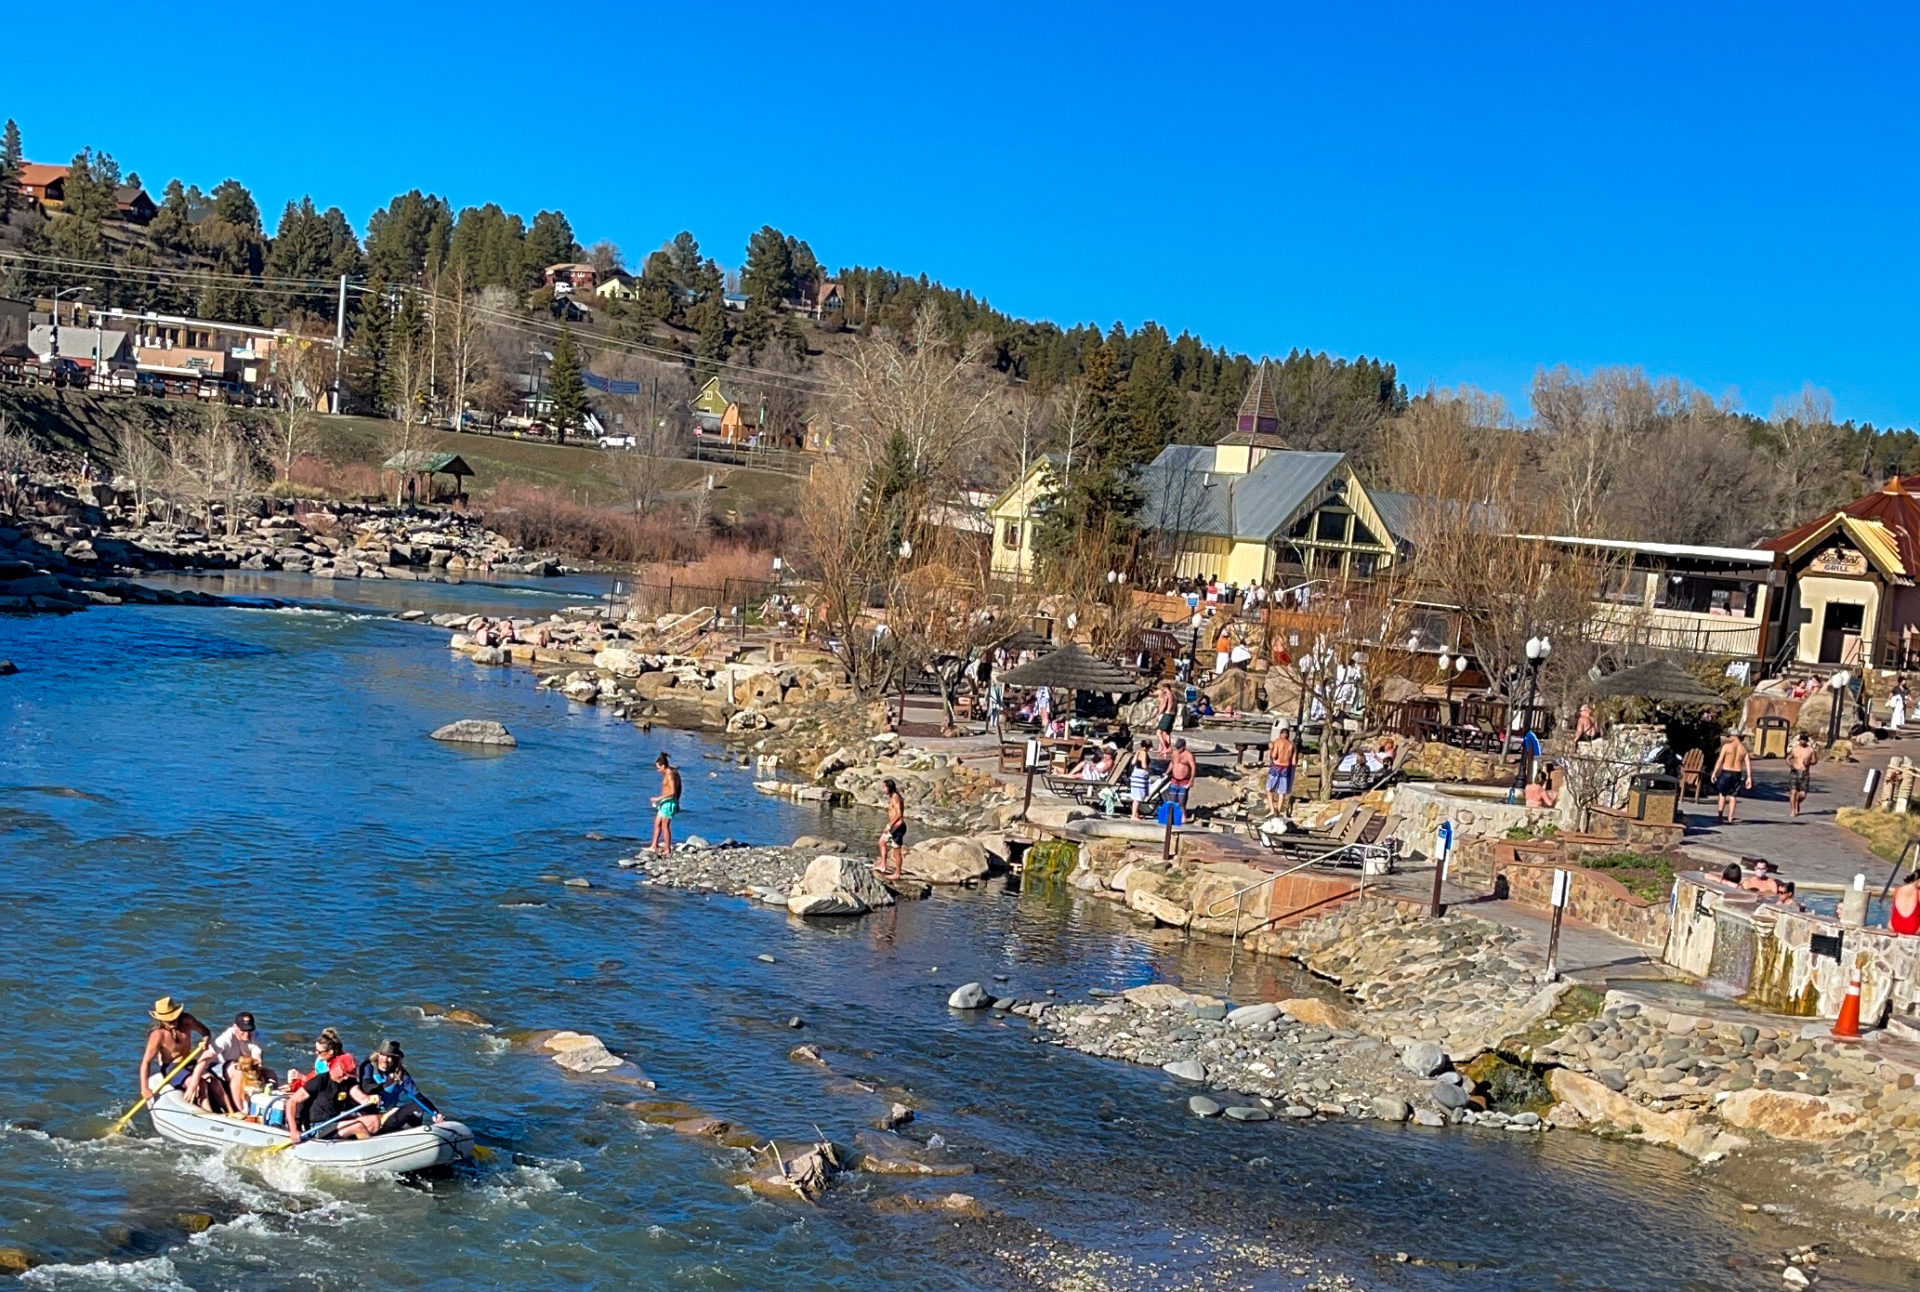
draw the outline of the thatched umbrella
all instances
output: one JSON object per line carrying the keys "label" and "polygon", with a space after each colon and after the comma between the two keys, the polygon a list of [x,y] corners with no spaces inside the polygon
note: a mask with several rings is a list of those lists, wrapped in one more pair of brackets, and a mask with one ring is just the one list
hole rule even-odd
{"label": "thatched umbrella", "polygon": [[1071,644],[1011,669],[999,677],[1007,685],[1022,687],[1046,686],[1059,690],[1130,694],[1145,689],[1145,683],[1136,675],[1090,653],[1079,646]]}
{"label": "thatched umbrella", "polygon": [[1721,708],[1727,703],[1724,697],[1708,689],[1680,667],[1665,659],[1656,659],[1614,673],[1600,680],[1592,690],[1596,696],[1636,697],[1674,705]]}
{"label": "thatched umbrella", "polygon": [[1006,638],[991,645],[990,649],[1001,649],[1013,654],[1029,651],[1039,654],[1048,652],[1054,649],[1053,643],[1028,628],[1023,627],[1016,630]]}

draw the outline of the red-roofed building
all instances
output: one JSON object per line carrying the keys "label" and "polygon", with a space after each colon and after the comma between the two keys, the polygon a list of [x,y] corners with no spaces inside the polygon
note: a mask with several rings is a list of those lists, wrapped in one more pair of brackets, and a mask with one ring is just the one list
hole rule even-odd
{"label": "red-roofed building", "polygon": [[1793,659],[1801,664],[1841,667],[1911,667],[1920,656],[1920,483],[1920,477],[1893,478],[1878,490],[1762,543],[1762,547],[1782,554],[1793,586],[1786,605],[1784,628],[1794,647]]}
{"label": "red-roofed building", "polygon": [[23,162],[18,186],[20,191],[29,197],[46,205],[57,206],[64,201],[64,185],[70,167],[63,165]]}

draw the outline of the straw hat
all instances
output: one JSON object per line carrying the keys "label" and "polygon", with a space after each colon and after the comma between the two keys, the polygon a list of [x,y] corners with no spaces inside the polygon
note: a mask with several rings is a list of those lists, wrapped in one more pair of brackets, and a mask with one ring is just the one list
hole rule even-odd
{"label": "straw hat", "polygon": [[164,996],[156,1000],[149,1016],[162,1023],[171,1023],[178,1019],[185,1011],[185,1006],[170,996]]}

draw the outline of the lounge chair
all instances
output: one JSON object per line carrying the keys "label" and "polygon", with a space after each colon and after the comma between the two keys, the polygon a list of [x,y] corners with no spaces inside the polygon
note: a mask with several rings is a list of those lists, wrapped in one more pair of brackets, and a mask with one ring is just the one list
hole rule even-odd
{"label": "lounge chair", "polygon": [[1125,787],[1130,769],[1130,758],[1116,755],[1113,770],[1100,781],[1086,781],[1077,776],[1048,774],[1043,783],[1049,793],[1093,806],[1098,805],[1104,792]]}
{"label": "lounge chair", "polygon": [[1682,760],[1680,770],[1680,789],[1682,796],[1690,794],[1694,802],[1699,802],[1704,786],[1704,752],[1696,747],[1688,751]]}
{"label": "lounge chair", "polygon": [[1411,743],[1403,743],[1396,748],[1392,760],[1377,771],[1368,768],[1363,758],[1358,761],[1354,770],[1346,773],[1336,772],[1330,788],[1331,797],[1356,796],[1387,785],[1400,776],[1412,747]]}
{"label": "lounge chair", "polygon": [[1400,841],[1393,836],[1401,820],[1398,816],[1384,818],[1373,812],[1364,810],[1350,817],[1348,827],[1338,838],[1308,834],[1279,834],[1261,831],[1260,841],[1268,850],[1293,863],[1313,863],[1322,865],[1366,867],[1370,862],[1385,873],[1392,874],[1400,849]]}

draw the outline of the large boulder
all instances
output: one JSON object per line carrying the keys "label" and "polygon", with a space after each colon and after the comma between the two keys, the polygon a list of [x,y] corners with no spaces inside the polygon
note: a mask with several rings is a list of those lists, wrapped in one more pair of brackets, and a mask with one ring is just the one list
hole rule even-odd
{"label": "large boulder", "polygon": [[646,670],[646,662],[640,654],[631,650],[618,648],[609,648],[599,651],[593,658],[593,664],[596,669],[620,676],[637,676]]}
{"label": "large boulder", "polygon": [[893,897],[868,863],[863,860],[831,855],[816,857],[790,891],[787,904],[790,912],[797,915],[857,915],[894,903]]}
{"label": "large boulder", "polygon": [[936,884],[965,884],[984,878],[991,870],[991,860],[986,848],[976,839],[960,836],[951,836],[926,840],[906,850],[904,854],[903,867],[906,876]]}
{"label": "large boulder", "polygon": [[517,740],[504,725],[496,721],[467,719],[447,724],[431,733],[431,738],[443,742],[500,747],[517,747]]}
{"label": "large boulder", "polygon": [[1865,1116],[1855,1105],[1834,1098],[1806,1093],[1751,1088],[1732,1093],[1719,1103],[1715,1110],[1724,1121],[1743,1129],[1757,1131],[1776,1139],[1829,1143],[1859,1128]]}
{"label": "large boulder", "polygon": [[1664,1112],[1645,1107],[1590,1076],[1559,1067],[1547,1073],[1548,1086],[1558,1102],[1555,1111],[1556,1121],[1581,1121],[1597,1129],[1612,1129],[1657,1144],[1669,1145],[1696,1158],[1728,1153],[1747,1144],[1741,1137],[1722,1132],[1703,1122],[1695,1110],[1683,1108]]}

